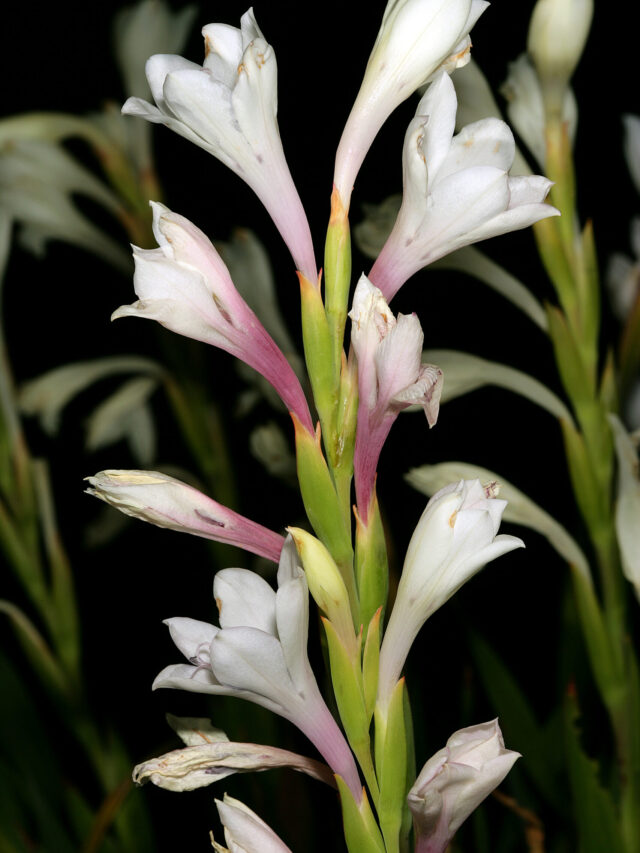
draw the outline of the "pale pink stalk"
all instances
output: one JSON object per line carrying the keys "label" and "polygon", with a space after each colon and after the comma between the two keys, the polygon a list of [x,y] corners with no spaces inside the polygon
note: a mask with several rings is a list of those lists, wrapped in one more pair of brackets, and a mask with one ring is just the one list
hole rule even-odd
{"label": "pale pink stalk", "polygon": [[243,361],[262,375],[275,389],[288,409],[312,432],[313,426],[304,392],[290,364],[257,317],[238,292],[222,259],[205,234],[188,220],[158,203],[152,202],[154,233],[159,245],[158,249],[146,250],[134,247],[135,272],[134,287],[139,301],[118,308],[111,317],[137,316],[155,320],[175,332],[220,348]]}
{"label": "pale pink stalk", "polygon": [[187,484],[159,472],[130,470],[106,470],[86,479],[92,486],[86,491],[126,514],[162,527],[199,536],[216,541],[228,543],[278,563],[284,542],[284,537],[218,503]]}

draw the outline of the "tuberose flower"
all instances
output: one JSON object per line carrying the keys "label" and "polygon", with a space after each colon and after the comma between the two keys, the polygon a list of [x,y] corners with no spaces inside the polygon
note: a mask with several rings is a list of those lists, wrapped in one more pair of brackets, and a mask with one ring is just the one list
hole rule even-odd
{"label": "tuberose flower", "polygon": [[152,56],[146,64],[146,75],[156,106],[138,98],[128,98],[122,112],[163,124],[211,153],[238,175],[253,189],[267,209],[292,254],[296,267],[313,281],[317,275],[312,241],[306,216],[285,159],[277,123],[277,68],[274,50],[264,39],[251,9],[242,16],[240,29],[223,24],[209,24],[202,29],[206,50],[203,67],[176,55],[162,54]]}
{"label": "tuberose flower", "polygon": [[513,136],[507,125],[498,119],[490,118],[473,123],[454,136],[457,101],[453,85],[446,72],[440,72],[423,97],[406,134],[403,153],[403,199],[395,226],[368,276],[389,301],[406,280],[421,268],[463,246],[528,226],[543,218],[559,214],[556,209],[543,203],[552,183],[542,176],[508,176],[516,152]]}
{"label": "tuberose flower", "polygon": [[411,405],[417,404],[423,407],[429,426],[433,426],[437,418],[442,387],[442,372],[434,365],[421,363],[423,333],[417,315],[399,315],[395,318],[379,289],[373,286],[366,276],[362,275],[355,291],[352,308],[349,314],[352,321],[352,342],[358,365],[359,402],[354,460],[355,483],[358,509],[361,519],[366,522],[373,491],[378,460],[382,447],[399,412]]}
{"label": "tuberose flower", "polygon": [[424,622],[488,562],[516,548],[525,547],[521,539],[498,533],[501,517],[507,502],[496,498],[497,486],[495,482],[483,487],[478,480],[462,480],[445,487],[432,496],[413,534],[408,547],[395,601],[381,647],[378,701],[384,708],[397,682],[412,644]]}
{"label": "tuberose flower", "polygon": [[520,754],[505,748],[503,739],[497,719],[486,723],[468,727],[455,732],[448,740],[446,746],[430,758],[424,766],[408,795],[408,803],[413,816],[416,839],[416,853],[444,853],[451,840],[463,822],[504,779]]}
{"label": "tuberose flower", "polygon": [[250,809],[240,801],[225,794],[223,801],[215,800],[221,821],[224,827],[225,841],[228,847],[223,847],[214,841],[213,846],[217,853],[291,853],[291,851],[270,827]]}
{"label": "tuberose flower", "polygon": [[162,527],[222,542],[227,542],[276,562],[279,560],[284,541],[282,536],[221,505],[194,488],[174,478],[158,472],[130,470],[106,470],[86,479],[91,485],[87,492],[113,506],[126,514]]}
{"label": "tuberose flower", "polygon": [[188,220],[156,202],[152,202],[154,234],[160,248],[147,250],[134,247],[135,274],[134,287],[139,301],[118,308],[111,317],[137,316],[155,320],[170,330],[220,348],[240,359],[261,374],[275,389],[285,404],[311,432],[313,428],[307,402],[299,381],[286,358],[236,289],[225,265],[206,235]]}
{"label": "tuberose flower", "polygon": [[468,61],[470,45],[469,32],[488,4],[482,0],[388,0],[379,32],[369,59],[362,84],[342,135],[337,153],[334,182],[340,194],[343,206],[348,208],[353,184],[364,158],[380,128],[395,108],[426,82],[437,69],[445,63],[450,70]]}
{"label": "tuberose flower", "polygon": [[294,543],[289,537],[282,551],[277,578],[278,588],[276,593],[265,580],[253,572],[235,568],[218,572],[214,580],[214,597],[218,606],[220,627],[188,618],[173,618],[166,621],[174,641],[190,663],[169,665],[155,679],[153,688],[174,688],[197,692],[236,696],[256,703],[290,720],[311,740],[334,772],[343,778],[358,802],[363,794],[352,753],[321,695],[307,656],[308,618],[308,589],[304,571],[299,567]]}

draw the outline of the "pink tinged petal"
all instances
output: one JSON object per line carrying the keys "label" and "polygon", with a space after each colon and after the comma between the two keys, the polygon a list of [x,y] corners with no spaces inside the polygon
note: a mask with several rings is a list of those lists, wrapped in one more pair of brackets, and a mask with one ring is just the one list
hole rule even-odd
{"label": "pink tinged petal", "polygon": [[275,611],[276,595],[268,583],[254,572],[238,568],[220,570],[215,576],[213,590],[219,613],[220,628],[225,628],[244,626],[255,628],[275,636],[276,632]]}
{"label": "pink tinged petal", "polygon": [[291,851],[269,826],[254,813],[239,801],[225,795],[224,803],[216,799],[216,805],[222,822],[225,828],[225,841],[232,853],[291,853]]}
{"label": "pink tinged petal", "polygon": [[378,406],[386,409],[393,398],[402,391],[414,383],[419,374],[424,336],[417,314],[405,315],[399,314],[396,323],[380,343],[375,354],[375,364],[378,383]]}
{"label": "pink tinged petal", "polygon": [[236,545],[278,563],[284,540],[282,536],[238,514],[207,497],[196,489],[178,480],[158,472],[127,470],[106,470],[86,479],[92,487],[86,491],[113,506],[126,514],[162,527]]}

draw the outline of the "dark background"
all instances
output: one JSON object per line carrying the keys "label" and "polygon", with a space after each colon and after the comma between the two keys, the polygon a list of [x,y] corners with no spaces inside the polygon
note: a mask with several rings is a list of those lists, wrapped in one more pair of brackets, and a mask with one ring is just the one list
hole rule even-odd
{"label": "dark background", "polygon": [[[134,761],[176,745],[164,723],[164,713],[209,714],[209,702],[196,694],[150,693],[152,678],[166,664],[178,659],[160,620],[177,614],[212,619],[210,556],[202,542],[138,523],[98,553],[83,546],[83,531],[99,507],[82,493],[82,477],[106,467],[134,467],[126,446],[114,446],[89,457],[81,450],[82,423],[101,396],[88,391],[65,415],[61,437],[49,440],[31,422],[28,435],[34,452],[50,457],[62,532],[76,570],[83,623],[88,686],[95,711],[123,731]],[[419,763],[441,747],[452,730],[496,715],[475,681],[467,646],[467,629],[478,630],[489,639],[521,680],[540,719],[545,719],[566,685],[557,665],[564,654],[563,605],[567,568],[537,535],[526,532],[526,548],[496,562],[457,595],[423,630],[409,670],[409,683],[427,685],[416,714]],[[379,25],[384,2],[329,2],[305,5],[274,1],[254,7],[258,23],[277,53],[279,69],[279,120],[285,151],[309,217],[319,257],[328,215],[334,151]],[[559,430],[548,415],[522,399],[488,388],[445,406],[432,432],[418,414],[400,418],[382,455],[379,480],[380,499],[393,537],[395,570],[426,501],[401,479],[409,467],[451,459],[474,462],[501,472],[583,539],[567,480]],[[53,243],[44,262],[14,249],[7,276],[4,313],[13,366],[19,381],[70,361],[118,353],[162,355],[153,324],[108,321],[113,308],[133,300],[133,284],[90,255]],[[13,4],[5,20],[3,51],[4,114],[43,109],[82,113],[98,110],[106,99],[124,100],[111,49],[111,19],[125,3],[65,4]],[[633,56],[621,49],[619,16],[597,3],[593,31],[574,83],[580,107],[577,159],[580,211],[594,221],[602,267],[613,250],[628,250],[628,221],[639,205],[622,158],[622,113],[639,111]],[[447,273],[426,271],[407,284],[394,303],[394,310],[419,312],[427,346],[465,350],[524,369],[560,392],[548,341],[522,314],[477,281]],[[225,239],[234,225],[250,226],[271,249],[283,309],[299,341],[297,284],[287,253],[267,215],[248,188],[209,155],[161,127],[155,134],[158,169],[168,205],[217,239]],[[250,428],[274,416],[266,406],[237,424],[227,403],[223,407],[241,495],[241,512],[277,530],[301,517],[295,494],[270,479],[246,451]],[[524,49],[531,3],[495,0],[473,31],[474,55],[496,88],[505,79],[507,64]],[[145,793],[160,840],[157,848],[207,850],[207,829],[213,825],[211,791],[177,795],[149,788]],[[297,849],[287,809],[301,810],[300,823],[322,808],[336,816],[330,796],[313,783],[279,773],[256,778],[245,797]],[[358,221],[360,202],[376,202],[401,189],[401,138],[416,105],[413,98],[399,109],[382,131],[362,169],[353,198],[352,219]],[[486,244],[486,251],[523,279],[542,301],[554,297],[535,253],[531,232],[520,232]],[[237,24],[245,5],[230,2],[202,3],[184,55],[197,62],[203,57],[199,27],[213,20]],[[236,394],[237,380],[228,355],[208,350],[203,355],[213,397],[227,401]],[[158,399],[161,438],[157,464],[194,464],[179,444],[165,404]],[[320,821],[319,845],[337,832],[334,818]],[[245,796],[244,781],[228,780],[217,789]],[[278,792],[281,813],[276,817],[261,787]],[[240,717],[234,739],[256,739]],[[287,726],[288,746],[311,751]],[[369,268],[367,260],[354,253],[354,275]],[[616,335],[616,326],[605,309],[605,334]],[[89,164],[92,158],[79,146],[72,149]],[[235,703],[223,712],[233,726]],[[466,719],[468,694],[474,716]]]}

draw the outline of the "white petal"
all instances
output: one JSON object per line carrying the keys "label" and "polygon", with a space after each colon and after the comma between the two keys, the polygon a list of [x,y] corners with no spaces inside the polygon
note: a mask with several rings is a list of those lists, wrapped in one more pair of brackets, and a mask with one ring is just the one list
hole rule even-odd
{"label": "white petal", "polygon": [[276,635],[275,608],[276,594],[268,583],[254,572],[238,568],[230,568],[218,572],[214,579],[214,597],[217,603],[221,629],[246,626],[258,629],[272,635]]}
{"label": "white petal", "polygon": [[[160,111],[166,111],[167,106],[165,102],[163,89],[167,75],[175,71],[187,69],[195,69],[200,70],[198,65],[178,55],[170,54],[157,54],[148,58],[145,68],[148,83],[156,104]],[[141,99],[132,98],[131,101],[138,101]]]}
{"label": "white petal", "polygon": [[464,127],[454,139],[438,174],[438,180],[458,171],[476,166],[491,166],[505,172],[511,168],[515,153],[515,143],[511,131],[503,121],[495,118],[487,118]]}
{"label": "white petal", "polygon": [[309,595],[306,579],[302,570],[297,566],[298,577],[280,583],[276,598],[276,611],[277,629],[284,659],[292,680],[298,690],[301,691],[312,676],[307,654],[309,610]]}
{"label": "white petal", "polygon": [[381,342],[375,355],[375,361],[378,380],[378,404],[385,408],[394,397],[417,380],[420,370],[424,336],[417,314],[405,315],[399,314],[395,325]]}
{"label": "white petal", "polygon": [[225,795],[224,803],[216,799],[216,805],[222,822],[225,828],[225,839],[232,853],[292,853],[278,837],[269,826],[254,813],[239,801]]}
{"label": "white petal", "polygon": [[206,693],[217,695],[234,695],[234,691],[219,684],[210,670],[185,664],[176,664],[165,667],[156,677],[152,686],[153,690],[166,688],[184,690],[189,692]]}
{"label": "white petal", "polygon": [[220,631],[211,644],[211,665],[216,678],[223,684],[238,691],[248,691],[267,700],[271,706],[278,706],[281,713],[285,712],[292,706],[292,700],[295,696],[295,690],[287,669],[279,641],[271,635],[253,628],[234,627]]}
{"label": "white petal", "polygon": [[206,649],[207,654],[212,641],[219,629],[208,623],[186,617],[175,617],[163,621],[168,626],[172,638],[177,647],[185,656],[189,660],[193,662],[198,658],[203,649]]}
{"label": "white petal", "polygon": [[205,58],[203,67],[210,71],[214,77],[224,83],[229,89],[233,88],[237,79],[237,70],[242,58],[243,49],[241,32],[238,28],[225,24],[215,23],[203,26],[202,33],[205,40]]}

